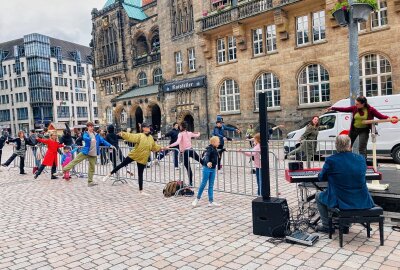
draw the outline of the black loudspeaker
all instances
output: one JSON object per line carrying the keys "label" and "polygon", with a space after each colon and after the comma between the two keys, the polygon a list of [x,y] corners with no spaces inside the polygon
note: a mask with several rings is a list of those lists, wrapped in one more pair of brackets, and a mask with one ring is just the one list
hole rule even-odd
{"label": "black loudspeaker", "polygon": [[285,237],[285,232],[289,230],[290,226],[289,219],[289,210],[288,205],[286,199],[278,198],[271,198],[268,200],[264,200],[261,196],[252,201],[253,227],[253,234],[257,235],[273,237]]}
{"label": "black loudspeaker", "polygon": [[303,170],[303,162],[289,162],[288,165],[288,169],[291,170]]}

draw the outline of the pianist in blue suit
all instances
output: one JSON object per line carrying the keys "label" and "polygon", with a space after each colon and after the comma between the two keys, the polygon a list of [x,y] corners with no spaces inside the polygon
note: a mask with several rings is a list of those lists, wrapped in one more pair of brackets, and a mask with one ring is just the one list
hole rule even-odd
{"label": "pianist in blue suit", "polygon": [[346,135],[341,135],[336,138],[336,147],[337,153],[327,158],[319,176],[319,181],[328,181],[328,186],[326,190],[317,194],[316,197],[317,206],[320,213],[322,226],[317,226],[317,231],[328,233],[328,208],[338,208],[342,210],[368,209],[374,207],[374,203],[369,193],[366,183],[366,165],[364,157],[351,152],[351,139]]}

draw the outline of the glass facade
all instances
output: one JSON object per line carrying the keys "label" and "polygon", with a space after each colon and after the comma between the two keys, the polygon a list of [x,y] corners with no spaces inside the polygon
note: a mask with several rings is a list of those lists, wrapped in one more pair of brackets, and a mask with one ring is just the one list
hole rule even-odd
{"label": "glass facade", "polygon": [[24,36],[25,55],[27,59],[28,73],[30,97],[31,105],[33,109],[34,122],[53,121],[52,105],[53,104],[51,76],[50,63],[51,52],[50,45],[50,39],[46,36],[38,34],[32,34]]}

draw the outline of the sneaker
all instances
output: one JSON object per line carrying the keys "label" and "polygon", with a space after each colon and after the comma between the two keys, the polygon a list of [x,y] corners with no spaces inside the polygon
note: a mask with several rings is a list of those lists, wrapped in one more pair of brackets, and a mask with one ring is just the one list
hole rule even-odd
{"label": "sneaker", "polygon": [[5,164],[1,164],[1,166],[5,167],[9,167]]}
{"label": "sneaker", "polygon": [[140,195],[145,196],[149,196],[151,195],[147,193],[142,190],[139,191]]}
{"label": "sneaker", "polygon": [[97,184],[99,183],[92,181],[94,182],[89,182],[88,185],[88,187],[91,187],[99,185]]}
{"label": "sneaker", "polygon": [[24,172],[21,172],[20,175],[26,175],[28,173]]}
{"label": "sneaker", "polygon": [[58,179],[58,177],[54,176],[52,176],[51,179]]}
{"label": "sneaker", "polygon": [[195,207],[197,206],[199,199],[196,198],[192,203],[192,206]]}
{"label": "sneaker", "polygon": [[[325,227],[321,225],[317,225],[315,228],[315,231],[318,232],[329,234],[329,228],[327,227]],[[335,231],[335,229],[332,229],[332,233],[336,232]]]}
{"label": "sneaker", "polygon": [[110,181],[111,175],[109,174],[105,176],[104,176],[102,180],[104,182],[108,181],[109,179]]}
{"label": "sneaker", "polygon": [[65,174],[61,171],[57,172],[52,175],[55,177],[59,176],[63,176]]}
{"label": "sneaker", "polygon": [[34,179],[37,179],[38,177],[38,175],[36,173],[34,176]]}
{"label": "sneaker", "polygon": [[221,205],[215,202],[210,202],[208,206],[211,207],[217,207]]}

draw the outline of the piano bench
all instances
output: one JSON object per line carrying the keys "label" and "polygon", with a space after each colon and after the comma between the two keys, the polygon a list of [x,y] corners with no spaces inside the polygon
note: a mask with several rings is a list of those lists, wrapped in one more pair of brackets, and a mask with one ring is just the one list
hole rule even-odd
{"label": "piano bench", "polygon": [[329,238],[332,239],[333,225],[333,218],[339,226],[339,241],[340,247],[343,247],[343,232],[345,225],[349,225],[352,223],[358,223],[363,225],[367,230],[367,237],[370,238],[370,223],[379,223],[380,245],[383,246],[384,244],[384,234],[383,225],[384,223],[383,210],[380,206],[376,206],[370,209],[354,210],[341,210],[337,208],[328,208],[329,228]]}

